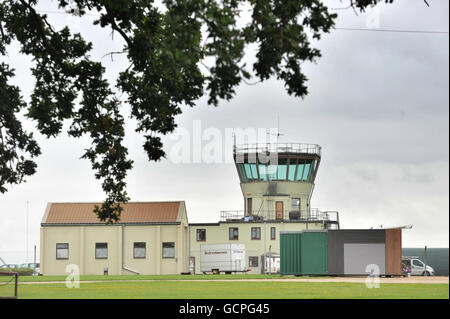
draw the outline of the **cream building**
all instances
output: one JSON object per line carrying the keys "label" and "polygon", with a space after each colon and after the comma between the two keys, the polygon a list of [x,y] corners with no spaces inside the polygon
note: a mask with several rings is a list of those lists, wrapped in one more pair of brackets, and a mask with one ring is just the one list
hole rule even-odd
{"label": "cream building", "polygon": [[109,226],[99,222],[93,211],[94,203],[49,203],[42,222],[41,233],[41,272],[46,275],[65,274],[67,265],[74,264],[79,266],[81,274],[103,274],[106,267],[109,274],[177,274],[188,272],[199,274],[201,262],[201,246],[209,244],[227,244],[234,243],[245,244],[246,264],[249,273],[261,273],[263,269],[263,256],[280,253],[280,231],[318,230],[339,228],[339,213],[332,211],[321,211],[310,206],[310,200],[314,189],[315,181],[321,159],[321,146],[314,144],[301,144],[297,143],[279,144],[250,144],[234,147],[234,159],[245,204],[243,211],[222,211],[219,223],[197,223],[189,225],[184,202],[150,202],[125,204],[120,223]]}
{"label": "cream building", "polygon": [[67,265],[77,265],[81,275],[94,275],[102,274],[106,271],[111,275],[131,274],[135,273],[144,274],[179,274],[188,271],[189,233],[185,202],[131,202],[123,205],[124,209],[119,223],[108,225],[99,221],[93,211],[95,203],[48,203],[42,220],[40,238],[41,247],[40,252],[41,273],[45,275],[62,275],[67,274],[66,269]]}
{"label": "cream building", "polygon": [[280,254],[280,231],[320,230],[334,228],[339,228],[339,217],[338,212],[322,211],[310,207],[310,200],[313,192],[315,179],[321,159],[321,146],[314,144],[288,143],[287,144],[279,143],[275,144],[247,144],[234,147],[234,159],[244,200],[244,211],[222,211],[219,223],[203,223],[190,224],[190,258],[191,270],[195,269],[195,273],[200,273],[201,263],[201,246],[209,244],[227,244],[234,243],[245,244],[246,262],[249,273],[261,273],[265,255]]}

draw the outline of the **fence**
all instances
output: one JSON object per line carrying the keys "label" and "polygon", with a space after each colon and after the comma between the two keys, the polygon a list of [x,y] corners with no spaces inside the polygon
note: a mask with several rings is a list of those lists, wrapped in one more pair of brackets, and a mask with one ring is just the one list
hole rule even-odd
{"label": "fence", "polygon": [[[0,299],[17,299],[18,291],[18,273],[16,272],[4,271],[0,271]],[[13,290],[13,294],[10,293],[11,290]]]}
{"label": "fence", "polygon": [[313,208],[308,210],[254,210],[247,213],[243,210],[225,211],[221,211],[220,216],[220,221],[224,222],[228,221],[272,221],[276,220],[287,221],[322,222],[339,223],[339,213],[335,211],[321,211],[318,209]]}
{"label": "fence", "polygon": [[241,154],[256,153],[291,153],[308,154],[312,154],[321,155],[321,146],[316,144],[298,143],[278,143],[274,144],[268,143],[254,143],[250,144],[246,144],[238,145],[234,146],[234,153],[237,155]]}

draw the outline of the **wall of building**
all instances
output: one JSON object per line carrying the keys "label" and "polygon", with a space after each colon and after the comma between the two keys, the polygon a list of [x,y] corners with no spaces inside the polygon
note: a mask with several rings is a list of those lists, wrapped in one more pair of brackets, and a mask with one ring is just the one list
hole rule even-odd
{"label": "wall of building", "polygon": [[398,228],[393,229],[386,229],[386,273],[394,275],[402,275],[402,229]]}
{"label": "wall of building", "polygon": [[[78,264],[81,275],[102,275],[106,266],[110,275],[131,274],[131,272],[122,269],[122,225],[100,225],[92,226],[41,226],[41,247],[40,251],[41,271],[44,275],[66,275],[66,267],[70,264]],[[186,242],[188,238],[188,231],[187,222],[178,224],[166,225],[124,225],[124,265],[128,268],[143,274],[177,274],[188,271],[188,246]],[[108,243],[108,259],[95,259],[95,243]],[[162,242],[175,242],[175,258],[162,258]],[[56,259],[56,243],[69,243],[69,259]],[[134,258],[133,253],[134,242],[146,242],[146,258]]]}
{"label": "wall of building", "polygon": [[267,192],[268,192],[269,182],[257,182],[241,183],[242,192],[245,198],[245,203],[247,203],[247,198],[252,198],[252,210],[255,211],[261,210],[263,212],[272,211],[276,211],[276,201],[282,201],[285,212],[291,210],[291,198],[300,198],[300,207],[301,211],[307,211],[308,209],[309,201],[313,187],[313,183],[303,182],[288,182],[290,181],[282,182],[278,181],[276,190],[278,194],[283,194],[289,196],[266,196]]}
{"label": "wall of building", "polygon": [[[237,243],[245,244],[246,248],[246,262],[248,266],[249,256],[253,256],[258,257],[258,267],[248,267],[251,273],[261,274],[261,257],[265,252],[269,252],[269,246],[272,253],[280,253],[280,231],[294,231],[310,229],[311,230],[319,230],[324,229],[323,223],[319,222],[312,223],[296,222],[253,222],[235,223],[226,222],[218,224],[190,224],[190,256],[195,257],[195,273],[200,273],[200,252],[202,244],[214,244]],[[239,230],[239,240],[229,240],[229,227],[237,227]],[[261,239],[257,240],[251,238],[251,227],[261,227]],[[206,229],[206,241],[197,241],[197,229]],[[271,227],[276,227],[276,235],[275,240],[271,240]]]}

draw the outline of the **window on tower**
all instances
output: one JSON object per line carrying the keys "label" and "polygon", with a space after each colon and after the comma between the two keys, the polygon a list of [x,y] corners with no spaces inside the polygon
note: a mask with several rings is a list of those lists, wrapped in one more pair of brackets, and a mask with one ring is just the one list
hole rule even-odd
{"label": "window on tower", "polygon": [[309,177],[310,169],[311,165],[310,163],[306,163],[304,169],[303,174],[303,176],[302,180],[304,181],[308,181]]}
{"label": "window on tower", "polygon": [[295,181],[295,177],[297,166],[297,159],[295,159],[293,158],[289,160],[288,178],[289,181]]}
{"label": "window on tower", "polygon": [[300,198],[292,198],[291,201],[291,210],[294,211],[300,211]]}
{"label": "window on tower", "polygon": [[312,175],[316,169],[317,161],[312,159],[289,158],[289,159],[280,157],[276,164],[270,162],[266,163],[259,161],[256,163],[236,163],[237,168],[240,179],[243,183],[257,181],[311,181]]}

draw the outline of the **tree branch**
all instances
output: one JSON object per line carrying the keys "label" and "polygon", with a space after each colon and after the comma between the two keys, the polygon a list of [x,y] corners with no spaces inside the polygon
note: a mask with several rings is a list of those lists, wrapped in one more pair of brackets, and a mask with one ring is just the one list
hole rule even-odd
{"label": "tree branch", "polygon": [[0,31],[2,36],[2,40],[5,39],[5,36],[2,24],[0,21]]}
{"label": "tree branch", "polygon": [[41,23],[43,22],[44,23],[48,26],[50,31],[54,32],[50,24],[43,17],[39,15],[36,11],[30,4],[23,0],[19,0],[31,13],[33,17],[36,21],[38,25],[38,31],[41,35],[42,39],[44,42],[46,48],[48,49],[52,48],[48,42],[47,35],[46,37],[45,31]]}
{"label": "tree branch", "polygon": [[[48,21],[38,14],[36,11],[30,4],[23,0],[20,0],[20,2],[30,10],[33,16],[39,24],[40,26],[40,22],[44,22],[53,33],[54,31],[52,27],[48,22]],[[42,30],[42,27],[41,28]]]}
{"label": "tree branch", "polygon": [[105,9],[107,13],[107,17],[108,17],[111,24],[112,29],[118,32],[123,38],[127,43],[129,47],[132,45],[132,41],[131,40],[123,30],[117,25],[113,15],[111,13],[105,5]]}
{"label": "tree branch", "polygon": [[124,54],[128,52],[126,51],[113,51],[115,52],[110,52],[102,56],[102,59],[107,56],[109,55],[110,56],[112,61],[113,61],[113,55],[116,54]]}

